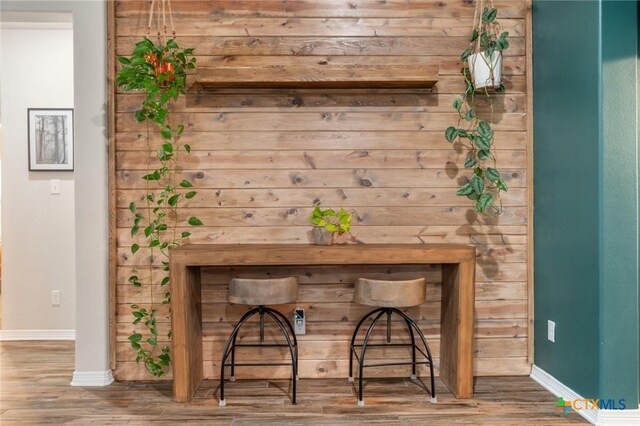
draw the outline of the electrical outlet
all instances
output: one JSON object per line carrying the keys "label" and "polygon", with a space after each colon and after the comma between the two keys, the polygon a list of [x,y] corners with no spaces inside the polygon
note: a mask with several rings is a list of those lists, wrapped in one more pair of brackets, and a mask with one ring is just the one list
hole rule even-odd
{"label": "electrical outlet", "polygon": [[61,291],[59,290],[52,290],[51,295],[51,302],[52,306],[60,306],[61,304]]}
{"label": "electrical outlet", "polygon": [[555,343],[555,330],[556,324],[554,321],[548,320],[548,340]]}
{"label": "electrical outlet", "polygon": [[58,179],[53,179],[51,180],[50,181],[50,193],[54,195],[58,195],[61,193],[60,184],[60,180]]}
{"label": "electrical outlet", "polygon": [[304,309],[300,308],[296,308],[293,313],[294,331],[296,335],[301,335],[306,333],[306,322]]}

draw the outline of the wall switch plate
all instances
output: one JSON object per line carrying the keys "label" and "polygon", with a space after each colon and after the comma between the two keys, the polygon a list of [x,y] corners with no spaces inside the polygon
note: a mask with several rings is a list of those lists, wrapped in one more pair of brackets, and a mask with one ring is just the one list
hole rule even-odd
{"label": "wall switch plate", "polygon": [[50,181],[50,193],[56,195],[60,194],[61,193],[60,184],[60,180],[58,179],[53,179],[51,180]]}
{"label": "wall switch plate", "polygon": [[553,321],[548,320],[548,340],[555,343],[555,331],[556,323]]}
{"label": "wall switch plate", "polygon": [[51,295],[51,302],[52,306],[60,306],[61,304],[61,291],[59,290],[52,290]]}
{"label": "wall switch plate", "polygon": [[300,308],[295,308],[293,315],[294,327],[294,331],[296,335],[301,335],[306,333],[306,322],[304,309]]}

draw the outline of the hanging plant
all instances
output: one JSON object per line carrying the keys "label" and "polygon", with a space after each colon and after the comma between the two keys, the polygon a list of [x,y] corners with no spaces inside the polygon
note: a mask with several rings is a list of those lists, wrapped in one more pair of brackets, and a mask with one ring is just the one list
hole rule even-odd
{"label": "hanging plant", "polygon": [[[493,0],[477,0],[474,21],[474,25],[468,46],[461,56],[463,66],[461,70],[465,83],[465,92],[463,96],[454,99],[453,106],[459,116],[457,125],[446,128],[445,137],[448,143],[458,141],[469,151],[463,167],[472,170],[472,174],[458,190],[457,195],[466,197],[475,202],[475,211],[488,215],[496,215],[502,212],[502,204],[500,193],[509,189],[498,171],[496,158],[493,149],[494,138],[493,121],[494,117],[493,94],[505,92],[504,86],[501,82],[502,52],[509,47],[508,32],[502,32],[497,19],[498,10],[493,7]],[[489,103],[489,113],[477,111],[476,98],[477,93],[483,96]]]}
{"label": "hanging plant", "polygon": [[[152,298],[146,308],[136,304],[131,305],[134,325],[141,324],[146,327],[146,333],[132,333],[128,338],[136,354],[136,362],[144,364],[149,373],[158,377],[163,376],[171,362],[170,345],[159,346],[159,335],[165,335],[171,340],[171,330],[161,330],[157,320],[157,307],[163,305],[170,305],[171,297],[169,289],[170,279],[169,252],[191,235],[188,231],[178,232],[178,208],[182,200],[193,198],[196,194],[189,179],[180,180],[177,173],[180,153],[190,154],[191,146],[179,141],[185,129],[184,124],[171,121],[176,100],[185,94],[187,71],[195,69],[195,59],[191,48],[181,48],[176,41],[174,30],[171,38],[166,38],[166,27],[163,35],[158,30],[158,42],[154,43],[148,37],[154,12],[165,22],[166,7],[170,8],[169,0],[152,1],[147,36],[137,43],[130,57],[117,57],[121,67],[116,79],[117,86],[126,91],[142,92],[145,96],[135,114],[136,122],[146,123],[146,135],[139,136],[146,141],[149,158],[144,178],[146,191],[141,204],[130,202],[129,209],[134,218],[130,236],[134,238],[142,231],[149,254],[144,269],[135,269],[127,281],[138,288],[146,287]],[[162,141],[160,148],[153,148],[151,131],[157,131]],[[190,217],[187,222],[191,226],[199,226],[203,223],[196,217]],[[135,242],[129,247],[134,254],[140,250],[141,245]],[[154,262],[160,259],[162,267],[160,271],[154,268]]]}

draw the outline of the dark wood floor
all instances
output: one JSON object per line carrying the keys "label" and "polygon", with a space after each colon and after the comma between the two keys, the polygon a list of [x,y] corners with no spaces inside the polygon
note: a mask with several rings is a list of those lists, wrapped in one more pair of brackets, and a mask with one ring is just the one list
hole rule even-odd
{"label": "dark wood floor", "polygon": [[74,348],[72,342],[1,342],[0,347],[0,425],[49,424],[93,424],[102,425],[125,424],[168,424],[186,423],[213,425],[263,425],[267,424],[290,425],[342,425],[346,424],[425,425],[457,424],[490,425],[506,424],[523,425],[581,424],[585,422],[575,412],[563,415],[554,408],[555,398],[528,377],[507,377],[477,378],[474,400],[456,400],[441,384],[437,383],[438,403],[434,405],[429,403],[425,393],[412,381],[400,379],[382,379],[368,381],[365,395],[366,407],[357,407],[354,387],[345,380],[299,380],[298,406],[290,405],[288,395],[289,383],[285,381],[238,381],[227,386],[227,407],[219,408],[217,404],[218,381],[207,381],[201,388],[196,401],[186,404],[172,402],[171,382],[119,383],[103,388],[76,388],[69,385],[73,371]]}

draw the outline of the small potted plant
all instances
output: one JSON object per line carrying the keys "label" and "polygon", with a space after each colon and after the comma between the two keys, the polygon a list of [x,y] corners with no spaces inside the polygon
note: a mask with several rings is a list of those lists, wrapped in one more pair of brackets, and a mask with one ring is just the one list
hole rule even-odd
{"label": "small potted plant", "polygon": [[332,209],[322,209],[318,202],[312,212],[310,219],[314,226],[312,233],[315,243],[319,245],[332,245],[337,237],[350,232],[352,215],[342,208],[337,212]]}
{"label": "small potted plant", "polygon": [[[463,66],[461,71],[465,85],[464,96],[453,99],[453,106],[458,114],[457,126],[448,126],[445,132],[446,141],[450,143],[458,142],[468,151],[464,167],[471,172],[458,189],[457,195],[466,197],[475,202],[475,211],[487,215],[497,215],[502,213],[502,201],[499,193],[509,190],[498,169],[494,148],[494,110],[493,103],[496,94],[504,93],[504,86],[501,82],[501,74],[502,52],[509,47],[507,31],[501,33],[496,19],[498,12],[496,8],[487,6],[489,0],[477,0],[475,18],[469,46],[461,55]],[[482,104],[476,103],[476,96],[484,95],[490,110],[480,109]]]}
{"label": "small potted plant", "polygon": [[492,88],[500,88],[501,84],[502,59],[502,51],[509,47],[508,32],[502,32],[497,19],[497,8],[487,6],[487,0],[478,0],[476,4],[476,17],[469,45],[462,55],[462,61],[467,61],[471,78],[475,89]]}

